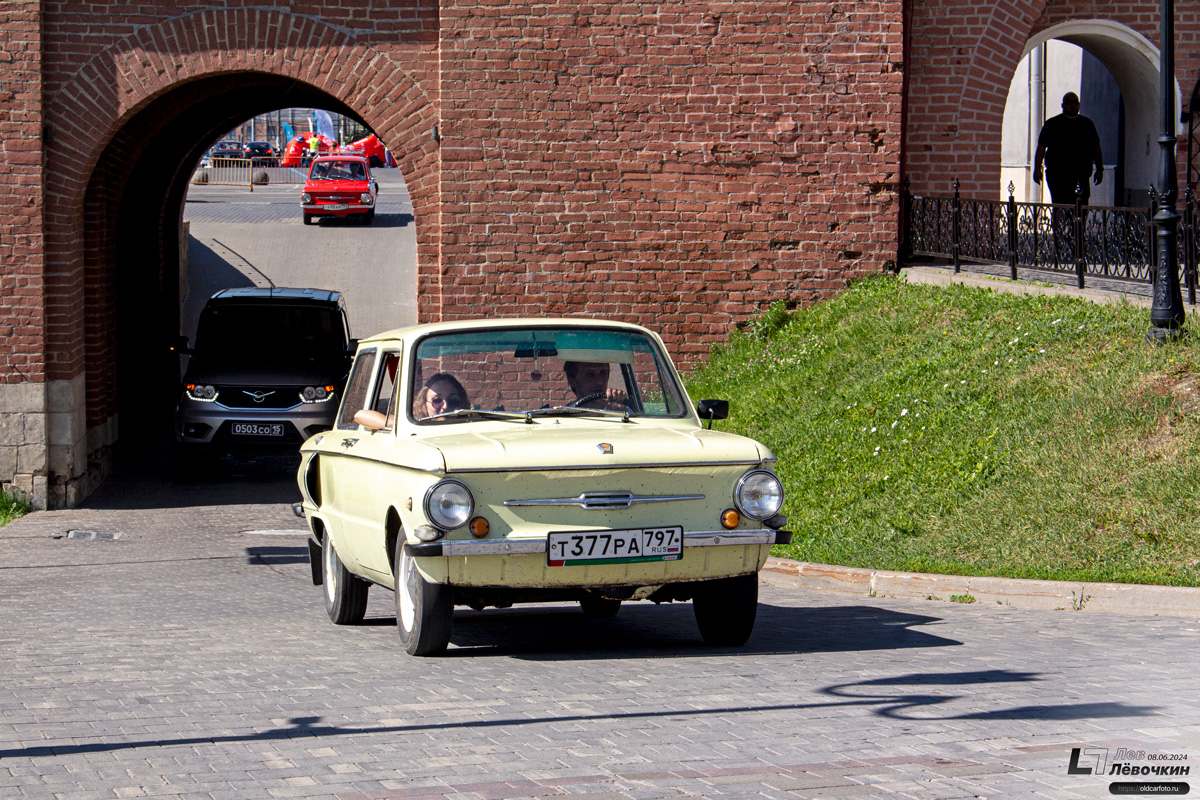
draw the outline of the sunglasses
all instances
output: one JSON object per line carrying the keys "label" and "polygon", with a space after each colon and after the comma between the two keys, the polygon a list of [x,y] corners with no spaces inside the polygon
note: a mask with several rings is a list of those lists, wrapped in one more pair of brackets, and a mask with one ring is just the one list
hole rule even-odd
{"label": "sunglasses", "polygon": [[465,408],[465,404],[462,398],[457,397],[443,398],[438,397],[430,399],[430,405],[436,408],[444,407],[448,410],[456,410]]}

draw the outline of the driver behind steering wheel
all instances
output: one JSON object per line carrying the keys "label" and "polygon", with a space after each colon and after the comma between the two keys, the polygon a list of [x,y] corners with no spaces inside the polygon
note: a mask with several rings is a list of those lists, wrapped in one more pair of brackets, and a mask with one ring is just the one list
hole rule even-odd
{"label": "driver behind steering wheel", "polygon": [[569,405],[580,407],[623,411],[626,406],[626,394],[622,389],[608,387],[610,371],[610,364],[604,363],[566,361],[563,368],[568,385],[578,398]]}

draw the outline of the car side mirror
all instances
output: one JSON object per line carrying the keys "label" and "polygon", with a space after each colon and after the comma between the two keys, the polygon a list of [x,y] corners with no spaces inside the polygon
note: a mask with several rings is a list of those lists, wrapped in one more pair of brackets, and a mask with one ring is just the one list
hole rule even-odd
{"label": "car side mirror", "polygon": [[700,401],[697,407],[697,411],[701,419],[708,419],[708,429],[711,429],[713,420],[722,420],[728,418],[729,408],[729,402],[725,400],[713,399],[705,399]]}
{"label": "car side mirror", "polygon": [[346,349],[347,354],[351,356],[355,355],[358,347],[359,341],[358,339],[350,339],[347,344]]}
{"label": "car side mirror", "polygon": [[169,347],[170,351],[177,354],[186,355],[190,355],[192,354],[187,337],[180,335]]}

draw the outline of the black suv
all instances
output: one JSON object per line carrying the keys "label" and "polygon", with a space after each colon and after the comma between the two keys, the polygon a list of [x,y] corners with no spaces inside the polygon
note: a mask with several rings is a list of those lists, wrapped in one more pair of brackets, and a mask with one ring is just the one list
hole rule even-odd
{"label": "black suv", "polygon": [[307,437],[332,428],[356,343],[350,339],[344,300],[339,292],[315,289],[279,288],[240,288],[220,290],[209,299],[200,315],[194,348],[181,336],[178,351],[190,356],[176,408],[174,437],[177,472],[187,474],[190,456],[241,454],[269,451],[295,452]]}

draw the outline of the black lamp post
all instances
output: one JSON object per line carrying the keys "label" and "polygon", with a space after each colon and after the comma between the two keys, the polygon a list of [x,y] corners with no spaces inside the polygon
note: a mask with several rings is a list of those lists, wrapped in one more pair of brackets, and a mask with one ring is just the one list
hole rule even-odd
{"label": "black lamp post", "polygon": [[1173,32],[1174,0],[1161,0],[1160,83],[1161,130],[1159,139],[1160,151],[1159,209],[1154,218],[1157,231],[1157,259],[1151,315],[1152,328],[1146,333],[1149,340],[1161,342],[1175,339],[1182,335],[1185,314],[1178,276],[1178,228],[1181,216],[1176,212],[1177,184],[1174,88],[1174,51]]}

